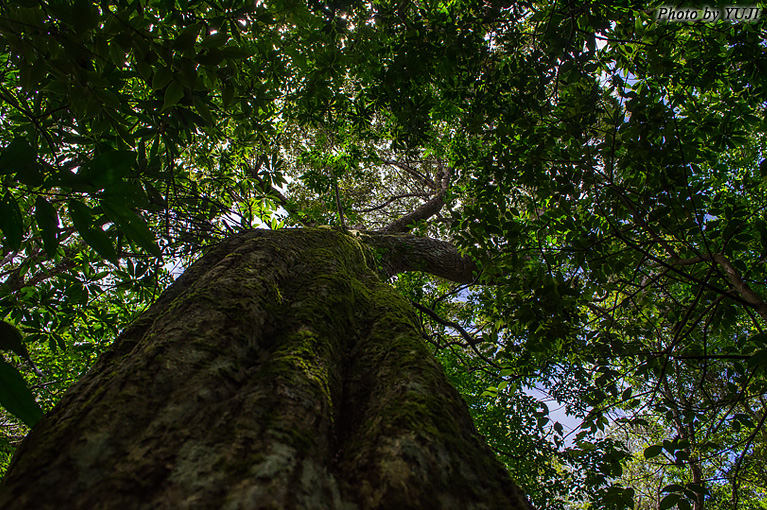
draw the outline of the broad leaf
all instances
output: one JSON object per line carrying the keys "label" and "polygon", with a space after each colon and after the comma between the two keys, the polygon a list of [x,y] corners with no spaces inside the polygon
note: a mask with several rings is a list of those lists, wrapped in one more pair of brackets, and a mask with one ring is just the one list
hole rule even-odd
{"label": "broad leaf", "polygon": [[654,445],[649,447],[644,450],[644,455],[645,459],[650,459],[655,457],[661,454],[663,449],[660,445]]}
{"label": "broad leaf", "polygon": [[3,175],[18,172],[35,163],[36,159],[36,150],[23,138],[17,136],[0,154],[0,175]]}
{"label": "broad leaf", "polygon": [[59,220],[57,211],[44,197],[38,196],[35,203],[35,217],[41,233],[45,250],[48,256],[52,257],[55,253],[58,246],[58,240],[57,236]]}
{"label": "broad leaf", "polygon": [[160,256],[161,252],[145,221],[128,207],[121,203],[102,200],[101,205],[104,211],[108,216],[128,238],[147,251],[156,256]]}
{"label": "broad leaf", "polygon": [[173,77],[172,71],[169,67],[163,66],[159,66],[156,70],[154,75],[152,79],[152,88],[156,90],[162,89],[168,85],[172,81]]}
{"label": "broad leaf", "polygon": [[27,386],[25,380],[14,366],[0,359],[0,404],[9,412],[17,417],[28,426],[32,427],[42,418],[43,414],[42,410],[36,401],[33,395]]}
{"label": "broad leaf", "polygon": [[669,494],[662,499],[659,506],[659,510],[665,510],[677,505],[681,498],[680,494]]}
{"label": "broad leaf", "polygon": [[132,169],[136,167],[136,154],[132,151],[110,151],[96,156],[89,162],[84,167],[78,176],[88,181],[97,189],[102,189],[118,182],[124,177],[128,175]]}
{"label": "broad leaf", "polygon": [[5,245],[8,249],[16,251],[20,248],[24,232],[24,225],[18,203],[8,191],[0,201],[0,229],[2,229],[5,240]]}
{"label": "broad leaf", "polygon": [[78,231],[86,243],[96,250],[100,255],[114,264],[118,264],[118,257],[114,247],[108,235],[101,229],[93,225],[92,220],[91,210],[84,204],[75,200],[69,200],[69,212],[75,227]]}
{"label": "broad leaf", "polygon": [[182,84],[177,81],[172,81],[168,86],[165,91],[164,96],[164,101],[162,109],[163,111],[174,105],[180,101],[184,94],[184,88]]}
{"label": "broad leaf", "polygon": [[6,350],[11,351],[23,358],[29,360],[30,358],[28,351],[23,342],[22,336],[16,327],[4,321],[0,321],[0,350]]}

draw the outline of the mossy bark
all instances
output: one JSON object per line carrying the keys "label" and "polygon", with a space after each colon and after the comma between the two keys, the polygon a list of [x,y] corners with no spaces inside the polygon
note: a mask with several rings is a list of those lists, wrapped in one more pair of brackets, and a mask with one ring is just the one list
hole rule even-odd
{"label": "mossy bark", "polygon": [[146,313],[126,329],[113,347],[32,431],[16,454],[0,488],[0,508],[16,509],[308,509],[527,509],[525,499],[479,437],[460,398],[422,342],[410,307],[375,275],[381,256],[368,249],[356,236],[325,228],[307,230],[253,231],[233,237],[214,248],[183,274]]}

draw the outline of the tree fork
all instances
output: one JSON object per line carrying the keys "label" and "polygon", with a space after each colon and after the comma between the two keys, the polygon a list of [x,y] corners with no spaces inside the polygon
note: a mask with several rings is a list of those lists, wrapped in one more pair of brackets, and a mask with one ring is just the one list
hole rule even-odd
{"label": "tree fork", "polygon": [[414,315],[407,302],[381,281],[372,269],[380,256],[353,235],[327,228],[248,232],[228,238],[190,267],[149,310],[128,327],[110,349],[31,432],[17,451],[0,488],[0,507],[18,509],[212,509],[412,509],[529,509],[526,500],[476,432],[465,405],[421,340]]}

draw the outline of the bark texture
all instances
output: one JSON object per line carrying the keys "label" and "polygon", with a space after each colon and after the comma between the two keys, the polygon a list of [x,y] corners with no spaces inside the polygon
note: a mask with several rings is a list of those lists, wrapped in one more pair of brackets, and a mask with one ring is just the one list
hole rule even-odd
{"label": "bark texture", "polygon": [[461,400],[423,344],[408,304],[381,282],[373,270],[378,254],[352,235],[330,229],[250,231],[219,244],[184,273],[147,312],[129,327],[95,366],[32,431],[17,452],[0,489],[0,508],[17,509],[345,509],[528,509],[525,499],[480,439]]}
{"label": "bark texture", "polygon": [[439,240],[402,234],[382,232],[360,232],[359,235],[366,245],[374,249],[380,271],[385,278],[407,271],[423,271],[449,280],[458,283],[474,283],[478,281],[478,268],[474,261],[468,257],[462,256],[452,244]]}

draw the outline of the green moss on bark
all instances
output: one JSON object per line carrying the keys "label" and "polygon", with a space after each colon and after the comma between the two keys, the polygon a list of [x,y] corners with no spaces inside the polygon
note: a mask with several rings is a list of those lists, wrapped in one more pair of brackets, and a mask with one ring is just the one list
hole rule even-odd
{"label": "green moss on bark", "polygon": [[322,509],[449,508],[524,509],[524,499],[478,437],[464,404],[422,342],[411,307],[377,278],[379,260],[360,237],[329,228],[243,233],[220,244],[194,265],[120,338],[113,348],[34,430],[17,454],[0,490],[0,506],[11,508],[58,508],[63,500],[73,509],[240,508]]}

